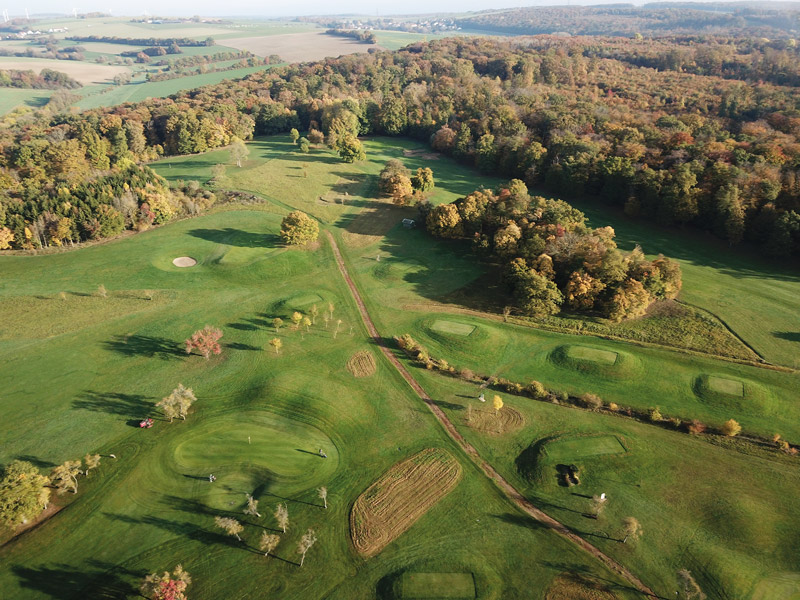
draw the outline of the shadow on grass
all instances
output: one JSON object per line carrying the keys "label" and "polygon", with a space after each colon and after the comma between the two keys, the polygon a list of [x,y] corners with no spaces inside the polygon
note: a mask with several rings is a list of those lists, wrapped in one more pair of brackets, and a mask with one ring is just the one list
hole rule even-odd
{"label": "shadow on grass", "polygon": [[773,332],[773,336],[780,339],[796,342],[800,342],[800,332]]}
{"label": "shadow on grass", "polygon": [[56,466],[56,464],[49,461],[46,461],[30,455],[19,455],[13,458],[17,460],[29,462],[39,469],[47,469],[52,468]]}
{"label": "shadow on grass", "polygon": [[124,598],[137,596],[137,590],[129,580],[138,581],[147,574],[143,571],[132,571],[118,565],[96,560],[90,560],[81,566],[61,564],[45,567],[30,567],[22,565],[11,565],[11,570],[18,579],[18,583],[22,588],[35,591],[59,600],[82,600],[86,598]]}
{"label": "shadow on grass", "polygon": [[[599,576],[594,573],[584,566],[559,562],[543,561],[539,561],[539,564],[560,573],[562,577],[569,579],[574,583],[590,590],[601,592],[611,592],[615,590],[622,590],[640,592],[636,588],[618,583],[610,579]],[[663,597],[656,596],[658,599]]]}
{"label": "shadow on grass", "polygon": [[143,356],[151,358],[158,358],[164,360],[172,360],[186,355],[185,347],[178,343],[167,338],[150,336],[136,335],[129,336],[119,335],[110,340],[102,343],[106,349],[128,356]]}
{"label": "shadow on grass", "polygon": [[248,232],[241,230],[230,228],[223,229],[194,229],[189,231],[188,234],[194,237],[220,244],[239,247],[256,248],[275,248],[283,245],[278,235],[267,233]]}
{"label": "shadow on grass", "polygon": [[236,342],[234,343],[230,343],[224,344],[224,347],[234,350],[261,351],[264,349],[262,348],[242,343]]}
{"label": "shadow on grass", "polygon": [[103,393],[87,390],[73,402],[73,408],[130,417],[137,427],[142,415],[146,415],[153,410],[153,398],[143,395],[114,392]]}
{"label": "shadow on grass", "polygon": [[535,530],[539,530],[548,528],[544,524],[528,516],[511,513],[504,513],[499,515],[492,515],[497,519],[506,523],[517,526]]}
{"label": "shadow on grass", "polygon": [[449,402],[441,400],[433,400],[434,404],[443,408],[450,410],[457,411],[462,411],[466,408],[462,405]]}

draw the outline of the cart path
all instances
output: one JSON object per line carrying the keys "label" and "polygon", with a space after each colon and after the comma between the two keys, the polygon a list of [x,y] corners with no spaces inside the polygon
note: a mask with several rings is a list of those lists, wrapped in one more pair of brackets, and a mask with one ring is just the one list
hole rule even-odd
{"label": "cart path", "polygon": [[460,434],[447,416],[399,361],[378,332],[359,293],[345,265],[342,255],[332,234],[326,230],[327,236],[340,271],[348,286],[369,334],[385,356],[428,407],[453,440],[458,444],[467,455],[499,488],[515,505],[532,518],[578,546],[598,559],[607,567],[625,579],[634,587],[647,596],[659,598],[654,592],[625,567],[564,525],[535,506],[519,492],[487,462],[483,460],[476,449]]}

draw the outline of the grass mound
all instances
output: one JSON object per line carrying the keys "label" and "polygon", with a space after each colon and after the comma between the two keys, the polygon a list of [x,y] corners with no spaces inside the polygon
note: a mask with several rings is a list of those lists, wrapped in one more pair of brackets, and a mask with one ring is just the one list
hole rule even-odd
{"label": "grass mound", "polygon": [[772,575],[760,581],[755,587],[750,600],[771,600],[775,599],[786,600],[800,600],[800,573],[792,572],[773,574]]}
{"label": "grass mound", "polygon": [[616,379],[625,379],[633,377],[640,369],[638,360],[630,354],[610,351],[590,346],[580,345],[563,345],[556,348],[550,353],[549,360],[560,367],[591,375]]}
{"label": "grass mound", "polygon": [[470,336],[476,328],[475,326],[464,323],[446,320],[436,320],[431,326],[432,330],[442,333],[463,336]]}
{"label": "grass mound", "polygon": [[[258,487],[268,482],[270,489],[278,489],[285,493],[293,493],[310,488],[333,474],[338,464],[338,454],[333,443],[322,431],[308,425],[265,412],[251,412],[237,415],[223,415],[194,428],[179,438],[173,452],[174,464],[180,473],[203,483],[196,489],[210,507],[229,510],[237,508],[243,503],[245,493],[252,493]],[[218,478],[212,485],[204,480],[212,473]],[[320,447],[328,454],[327,460],[317,454]]]}
{"label": "grass mound", "polygon": [[355,500],[350,517],[350,530],[353,543],[360,554],[367,556],[374,556],[413,525],[423,515],[454,488],[460,479],[462,470],[457,460],[444,449],[428,448],[393,466]]}
{"label": "grass mound", "polygon": [[402,575],[399,581],[397,597],[406,600],[473,599],[476,595],[474,579],[472,573],[420,572],[407,572]]}
{"label": "grass mound", "polygon": [[366,377],[375,373],[376,369],[376,363],[373,354],[365,350],[356,353],[347,361],[347,370],[356,377]]}
{"label": "grass mound", "polygon": [[521,413],[510,407],[505,406],[496,414],[493,409],[473,408],[465,418],[466,425],[474,429],[490,435],[500,435],[512,433],[522,428],[524,424],[524,418]]}
{"label": "grass mound", "polygon": [[695,379],[694,390],[696,396],[708,404],[731,410],[760,414],[764,413],[767,408],[767,392],[759,386],[749,381],[736,379],[720,375],[702,374]]}
{"label": "grass mound", "polygon": [[549,588],[545,597],[546,600],[615,600],[617,596],[601,583],[582,576],[577,574],[567,573],[558,576],[552,583]]}
{"label": "grass mound", "polygon": [[550,460],[556,462],[570,462],[595,456],[623,453],[627,451],[618,438],[612,435],[600,435],[596,436],[581,436],[560,438],[549,443],[545,447],[545,456]]}

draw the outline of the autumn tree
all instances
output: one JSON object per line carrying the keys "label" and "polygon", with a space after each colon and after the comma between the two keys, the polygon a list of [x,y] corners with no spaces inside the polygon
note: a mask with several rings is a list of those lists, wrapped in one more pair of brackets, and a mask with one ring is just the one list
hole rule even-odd
{"label": "autumn tree", "polygon": [[298,140],[300,136],[299,132],[296,128],[292,128],[289,133],[291,139],[293,144],[297,144]]}
{"label": "autumn tree", "polygon": [[53,469],[50,475],[51,484],[56,487],[58,494],[62,494],[71,489],[72,493],[76,494],[78,488],[77,477],[81,472],[81,468],[82,464],[80,460],[75,461],[66,461]]}
{"label": "autumn tree", "polygon": [[235,519],[227,517],[216,516],[214,520],[216,526],[225,531],[228,535],[236,537],[238,541],[243,541],[239,535],[244,529],[243,525]]}
{"label": "autumn tree", "polygon": [[296,311],[294,311],[291,316],[290,318],[293,324],[293,329],[297,329],[299,328],[303,318],[303,316],[300,312]]}
{"label": "autumn tree", "polygon": [[410,200],[413,193],[413,188],[409,170],[398,159],[390,159],[379,174],[378,186],[380,194],[391,198],[394,204],[399,205],[404,205]]}
{"label": "autumn tree", "polygon": [[100,284],[97,289],[96,292],[97,296],[104,298],[106,298],[108,294],[106,289],[104,285]]}
{"label": "autumn tree", "polygon": [[274,338],[269,341],[270,346],[271,346],[275,349],[276,355],[279,355],[283,344],[281,339],[279,338]]}
{"label": "autumn tree", "polygon": [[244,510],[244,514],[253,516],[262,517],[258,511],[258,501],[251,495],[247,493],[247,504]]}
{"label": "autumn tree", "polygon": [[14,240],[14,234],[9,228],[5,227],[0,227],[0,250],[10,249],[11,244]]}
{"label": "autumn tree", "polygon": [[101,461],[101,454],[89,454],[88,452],[84,458],[84,465],[85,467],[84,471],[84,475],[88,477],[90,470],[98,467]]}
{"label": "autumn tree", "polygon": [[299,141],[299,148],[301,152],[305,154],[309,153],[310,149],[310,143],[308,139],[304,137],[302,137]]}
{"label": "autumn tree", "polygon": [[187,388],[180,382],[178,387],[173,390],[170,395],[164,398],[156,404],[169,419],[171,423],[175,417],[180,417],[185,420],[189,410],[193,403],[196,402],[196,398],[191,388]]}
{"label": "autumn tree", "polygon": [[742,428],[738,422],[733,419],[728,419],[722,426],[721,430],[723,434],[730,437],[734,437],[738,435],[742,430]]}
{"label": "autumn tree", "polygon": [[500,410],[504,407],[504,403],[502,399],[499,395],[495,395],[492,400],[493,407],[496,411],[496,415],[498,415]]}
{"label": "autumn tree", "polygon": [[355,135],[346,134],[337,140],[334,148],[344,163],[352,163],[364,160],[366,158],[366,154],[362,144]]}
{"label": "autumn tree", "polygon": [[317,221],[301,211],[291,211],[282,221],[280,235],[284,243],[291,245],[304,245],[316,241],[319,234],[319,225]]}
{"label": "autumn tree", "polygon": [[154,573],[149,574],[144,580],[140,587],[141,595],[150,600],[186,600],[186,589],[191,583],[191,578],[181,565],[177,565],[173,572],[165,572],[161,575]]}
{"label": "autumn tree", "polygon": [[682,598],[689,600],[703,600],[707,597],[693,577],[690,571],[686,569],[680,569],[677,574],[680,587],[681,585]]}
{"label": "autumn tree", "polygon": [[297,547],[297,551],[301,554],[301,561],[300,566],[303,565],[305,556],[307,552],[316,542],[317,538],[313,529],[309,528],[298,543]]}
{"label": "autumn tree", "polygon": [[593,495],[591,504],[592,506],[592,514],[599,517],[601,515],[607,504],[607,497],[603,494],[598,495]]}
{"label": "autumn tree", "polygon": [[46,486],[51,482],[48,478],[40,474],[34,465],[26,461],[13,460],[3,470],[0,476],[0,525],[13,529],[37,517],[48,505],[51,490]]}
{"label": "autumn tree", "polygon": [[289,524],[289,517],[288,508],[285,503],[279,503],[275,509],[274,516],[278,524],[278,526],[282,528],[283,533],[286,533],[287,528]]}
{"label": "autumn tree", "polygon": [[237,137],[233,137],[231,142],[230,151],[230,158],[236,163],[237,167],[242,167],[242,161],[249,156],[250,151],[245,142]]}
{"label": "autumn tree", "polygon": [[271,534],[267,531],[263,531],[259,543],[259,547],[265,554],[267,556],[276,549],[280,541],[280,537],[276,534]]}
{"label": "autumn tree", "polygon": [[278,332],[283,324],[283,320],[277,317],[272,320],[272,324],[275,329],[276,333]]}
{"label": "autumn tree", "polygon": [[311,144],[319,145],[324,143],[324,136],[323,132],[317,129],[311,128],[308,135],[308,139]]}
{"label": "autumn tree", "polygon": [[644,315],[647,309],[653,301],[652,297],[644,287],[642,283],[634,279],[629,279],[619,286],[608,303],[606,308],[606,312],[609,319],[615,322],[619,322],[627,318],[635,318]]}
{"label": "autumn tree", "polygon": [[195,350],[208,361],[212,353],[216,355],[221,354],[221,346],[218,340],[223,336],[223,332],[218,328],[207,325],[202,329],[197,331],[185,342],[187,354],[191,354]]}
{"label": "autumn tree", "polygon": [[302,326],[304,326],[305,327],[307,332],[310,331],[310,327],[312,324],[312,320],[307,317],[303,317],[302,322]]}
{"label": "autumn tree", "polygon": [[427,167],[419,167],[415,175],[411,178],[411,182],[414,189],[424,193],[429,191],[434,188],[435,185],[433,171]]}
{"label": "autumn tree", "polygon": [[319,310],[316,304],[312,304],[310,311],[312,322],[312,324],[316,324],[316,320]]}
{"label": "autumn tree", "polygon": [[328,492],[326,487],[322,486],[323,487],[318,488],[317,492],[321,500],[323,500],[324,506],[327,510],[327,498]]}

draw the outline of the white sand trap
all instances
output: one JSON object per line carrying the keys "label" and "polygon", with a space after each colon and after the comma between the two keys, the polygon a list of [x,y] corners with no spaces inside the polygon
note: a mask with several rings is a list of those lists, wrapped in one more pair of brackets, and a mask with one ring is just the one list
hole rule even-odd
{"label": "white sand trap", "polygon": [[196,265],[197,261],[193,258],[185,256],[176,258],[172,261],[175,266],[180,267],[192,267]]}

